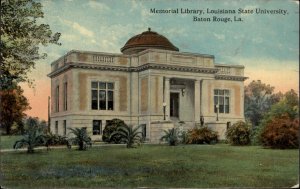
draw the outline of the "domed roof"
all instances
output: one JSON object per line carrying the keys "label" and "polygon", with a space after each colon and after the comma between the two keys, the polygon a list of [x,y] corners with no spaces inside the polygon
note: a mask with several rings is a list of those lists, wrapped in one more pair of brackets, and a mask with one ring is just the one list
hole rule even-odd
{"label": "domed roof", "polygon": [[125,45],[121,48],[121,52],[124,54],[131,54],[135,53],[151,48],[168,50],[175,51],[179,51],[179,49],[170,42],[167,38],[162,35],[158,34],[157,32],[151,31],[151,28],[148,28],[148,31],[146,31],[140,34],[134,36],[127,41]]}

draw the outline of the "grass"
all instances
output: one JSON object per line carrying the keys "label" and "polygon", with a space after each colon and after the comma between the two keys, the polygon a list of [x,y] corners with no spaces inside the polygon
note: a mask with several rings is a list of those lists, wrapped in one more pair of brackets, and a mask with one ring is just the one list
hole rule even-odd
{"label": "grass", "polygon": [[17,135],[1,136],[0,134],[0,149],[13,149],[13,146],[16,141],[21,139],[22,137],[21,135]]}
{"label": "grass", "polygon": [[59,149],[48,151],[39,151],[34,154],[27,154],[24,152],[16,152],[2,153],[1,158],[3,179],[1,182],[5,186],[11,188],[44,188],[77,187],[85,188],[94,187],[124,187],[128,188],[137,187],[183,187],[190,188],[195,187],[199,188],[216,187],[290,187],[298,183],[298,161],[299,157],[298,150],[276,150],[266,149],[256,146],[238,147],[225,144],[218,144],[216,145],[188,145],[171,147],[162,145],[144,145],[139,148],[133,149],[127,149],[123,146],[98,147],[94,147],[86,151]]}

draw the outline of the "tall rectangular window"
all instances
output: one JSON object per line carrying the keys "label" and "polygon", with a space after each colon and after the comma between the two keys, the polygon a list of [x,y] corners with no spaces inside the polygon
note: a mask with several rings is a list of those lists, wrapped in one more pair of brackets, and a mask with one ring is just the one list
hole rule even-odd
{"label": "tall rectangular window", "polygon": [[114,83],[104,82],[96,82],[94,80],[91,84],[91,106],[92,110],[113,110],[114,108]]}
{"label": "tall rectangular window", "polygon": [[93,135],[102,135],[102,121],[100,120],[93,120]]}
{"label": "tall rectangular window", "polygon": [[67,91],[68,84],[66,81],[64,84],[64,100],[63,98],[64,105],[63,103],[64,107],[65,112],[66,111],[68,107],[67,101],[68,95],[68,89]]}
{"label": "tall rectangular window", "polygon": [[58,121],[55,121],[55,134],[58,135]]}
{"label": "tall rectangular window", "polygon": [[67,127],[66,120],[63,121],[63,126],[64,130],[63,135],[66,136],[67,131]]}
{"label": "tall rectangular window", "polygon": [[230,109],[229,110],[230,102],[230,94],[229,90],[217,89],[215,89],[214,92],[214,112],[217,113],[217,112],[222,113],[229,113]]}
{"label": "tall rectangular window", "polygon": [[58,112],[59,112],[59,86],[56,87],[55,96],[55,111]]}

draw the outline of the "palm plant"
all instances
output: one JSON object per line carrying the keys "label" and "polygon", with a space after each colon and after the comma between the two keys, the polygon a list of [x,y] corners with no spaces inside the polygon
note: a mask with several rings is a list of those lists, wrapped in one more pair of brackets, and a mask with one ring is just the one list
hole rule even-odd
{"label": "palm plant", "polygon": [[134,128],[132,127],[134,126],[129,126],[125,124],[126,125],[119,126],[116,131],[111,134],[110,137],[111,139],[116,136],[120,137],[120,141],[126,144],[128,149],[134,147],[134,144],[140,144],[142,140],[142,132],[138,130],[144,125],[140,125]]}
{"label": "palm plant", "polygon": [[27,152],[29,153],[33,153],[35,147],[40,146],[45,144],[45,137],[43,133],[40,128],[33,126],[35,127],[29,127],[26,131],[21,140],[16,141],[13,147],[15,149],[22,148],[23,146],[27,146]]}
{"label": "palm plant", "polygon": [[175,128],[171,128],[173,129],[164,130],[165,134],[166,135],[162,136],[160,140],[162,141],[166,141],[170,146],[174,146],[178,144],[179,140],[178,134],[178,130]]}
{"label": "palm plant", "polygon": [[78,150],[85,150],[87,149],[87,145],[91,146],[92,145],[92,141],[90,137],[89,137],[87,133],[86,128],[68,128],[72,131],[70,133],[76,136],[73,136],[75,137],[69,139],[69,143],[72,144],[78,145]]}

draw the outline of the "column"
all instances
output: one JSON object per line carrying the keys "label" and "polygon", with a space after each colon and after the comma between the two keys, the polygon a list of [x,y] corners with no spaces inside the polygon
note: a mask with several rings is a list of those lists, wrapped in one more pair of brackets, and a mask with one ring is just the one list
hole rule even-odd
{"label": "column", "polygon": [[200,122],[200,80],[195,80],[194,85],[195,83],[194,92],[194,114],[195,122],[198,123]]}
{"label": "column", "polygon": [[166,120],[170,120],[169,113],[170,115],[170,78],[164,78],[164,83],[165,81],[164,88],[164,102],[166,105]]}

